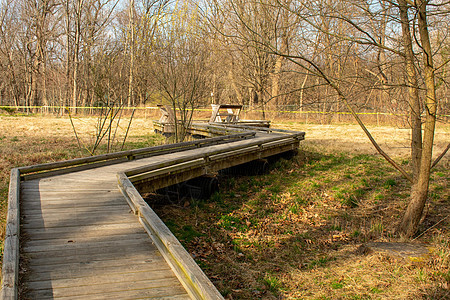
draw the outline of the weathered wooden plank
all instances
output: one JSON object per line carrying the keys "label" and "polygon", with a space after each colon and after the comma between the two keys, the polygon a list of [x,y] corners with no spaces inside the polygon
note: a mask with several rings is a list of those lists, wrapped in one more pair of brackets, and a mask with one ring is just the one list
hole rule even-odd
{"label": "weathered wooden plank", "polygon": [[[127,276],[128,273],[143,272],[152,272],[165,270],[171,273],[172,271],[166,262],[163,259],[158,262],[154,262],[148,263],[144,261],[132,261],[129,265],[123,264],[117,266],[105,265],[107,266],[91,265],[65,265],[68,267],[64,270],[56,269],[46,272],[30,270],[29,274],[29,278],[32,278],[32,281],[45,281],[65,279],[69,278],[73,279],[77,278],[94,277],[100,275],[108,274],[109,276],[118,275]],[[110,265],[112,261],[108,261]]]}
{"label": "weathered wooden plank", "polygon": [[99,216],[99,214],[117,215],[118,214],[126,215],[131,209],[122,205],[108,207],[106,206],[95,207],[91,209],[87,208],[79,209],[64,210],[59,213],[54,209],[50,211],[43,210],[40,214],[36,210],[32,211],[26,211],[27,215],[23,216],[23,220],[52,220],[72,218],[78,218],[90,216]]}
{"label": "weathered wooden plank", "polygon": [[[68,241],[81,242],[97,238],[100,236],[106,239],[107,238],[113,239],[116,238],[120,238],[124,236],[131,236],[142,233],[142,227],[139,223],[140,227],[125,228],[119,231],[111,231],[101,230],[86,232],[83,231],[83,228],[80,228],[80,232],[71,231],[69,232],[63,232],[56,234],[45,233],[37,234],[25,234],[22,241],[23,245],[36,245],[41,243],[46,244],[53,240],[64,240]],[[68,227],[60,227],[56,229],[67,228]],[[135,225],[135,223],[130,223],[131,225]]]}
{"label": "weathered wooden plank", "polygon": [[[40,190],[22,190],[21,193],[24,198],[45,197],[50,199],[55,198],[68,198],[70,199],[75,197],[81,199],[85,197],[94,197],[105,198],[117,196],[120,193],[117,193],[117,189],[107,189],[100,191],[92,191],[86,190],[82,191],[72,190],[64,190],[61,188],[57,190],[50,190],[46,191]],[[67,189],[67,184],[64,189]]]}
{"label": "weathered wooden plank", "polygon": [[[37,187],[56,184],[76,184],[80,183],[85,184],[93,184],[106,183],[110,182],[110,178],[102,176],[96,176],[98,177],[90,176],[84,176],[91,173],[95,173],[96,170],[87,170],[83,171],[65,174],[53,177],[47,177],[33,180],[25,181],[20,185],[22,186]],[[102,167],[101,170],[110,168],[108,167]],[[83,176],[79,176],[82,174]]]}
{"label": "weathered wooden plank", "polygon": [[44,171],[63,168],[88,164],[93,164],[99,162],[104,163],[105,160],[113,160],[126,158],[128,154],[132,154],[128,151],[124,152],[112,153],[94,156],[72,159],[63,161],[53,162],[35,165],[23,167],[19,168],[22,174],[26,174],[34,172]]}
{"label": "weathered wooden plank", "polygon": [[264,143],[260,146],[263,148],[280,147],[287,144],[292,144],[297,143],[297,140],[294,138],[285,138],[287,139],[282,139],[265,143]]}
{"label": "weathered wooden plank", "polygon": [[141,232],[121,234],[110,234],[106,236],[90,236],[92,237],[81,236],[77,238],[71,237],[64,238],[60,239],[36,240],[35,239],[27,240],[22,243],[24,247],[35,247],[39,246],[41,247],[48,246],[63,245],[67,244],[70,245],[89,246],[90,243],[94,243],[100,241],[104,241],[111,240],[109,241],[127,240],[131,239],[135,240],[144,239],[148,239],[148,235],[145,231],[141,231]]}
{"label": "weathered wooden plank", "polygon": [[33,210],[46,209],[50,208],[55,209],[83,208],[94,207],[105,207],[105,205],[113,206],[117,205],[118,206],[122,206],[125,201],[122,195],[122,199],[113,199],[102,201],[98,201],[99,199],[94,198],[88,199],[91,201],[65,201],[45,202],[41,203],[37,202],[25,202],[21,205],[24,207],[24,210]]}
{"label": "weathered wooden plank", "polygon": [[20,209],[19,205],[20,193],[20,174],[18,169],[12,169],[10,178],[8,200],[8,204],[7,221],[5,231],[5,238],[3,246],[2,282],[1,299],[16,299],[18,294],[19,255],[19,245],[20,223],[19,215]]}
{"label": "weathered wooden plank", "polygon": [[[156,269],[168,269],[169,267],[161,255],[146,256],[142,255],[137,257],[129,257],[125,256],[120,259],[109,259],[95,260],[84,262],[63,263],[59,264],[32,266],[28,266],[30,272],[37,273],[48,273],[55,275],[64,274],[73,270],[93,269],[104,270],[108,269],[113,270],[125,267],[125,269],[132,269],[137,266],[150,267]],[[74,277],[82,277],[84,274],[75,274]]]}
{"label": "weathered wooden plank", "polygon": [[138,186],[140,191],[144,193],[153,192],[158,189],[162,188],[188,180],[197,177],[205,175],[212,171],[205,165],[200,165],[200,166],[193,168],[186,169],[177,171],[170,174],[161,174],[158,176],[147,178],[138,182],[133,182],[134,185]]}
{"label": "weathered wooden plank", "polygon": [[139,245],[151,245],[150,239],[144,236],[143,237],[132,239],[108,240],[104,240],[100,239],[94,242],[78,243],[68,243],[62,244],[31,246],[25,246],[24,249],[28,254],[35,253],[48,253],[48,255],[52,255],[56,252],[63,251],[66,253],[61,253],[67,256],[71,255],[75,255],[78,253],[82,254],[89,251],[93,251],[95,249],[99,249],[104,252],[108,252],[111,248],[118,247],[126,245],[130,246]]}
{"label": "weathered wooden plank", "polygon": [[[28,205],[22,204],[27,207],[22,210],[24,219],[32,219],[37,218],[42,219],[46,217],[50,218],[60,215],[61,217],[76,216],[81,214],[88,215],[97,213],[100,214],[108,212],[108,214],[127,214],[131,210],[125,206],[126,202],[123,198],[121,202],[114,202],[96,203],[94,198],[91,202],[86,201],[84,202],[78,203],[74,201],[69,202],[57,201],[39,204],[39,203],[26,204]],[[58,214],[58,209],[62,213]]]}
{"label": "weathered wooden plank", "polygon": [[[176,285],[176,280],[171,280],[165,279],[160,281],[168,284],[160,287],[154,286],[159,284],[159,281],[142,282],[132,283],[118,283],[110,285],[112,289],[103,291],[103,290],[94,289],[90,286],[84,287],[78,287],[73,289],[69,288],[65,289],[43,290],[39,290],[33,293],[33,298],[40,299],[59,299],[84,300],[88,299],[92,300],[101,299],[163,299],[172,300],[191,299],[182,287]],[[128,284],[128,290],[115,290],[120,288],[125,289]],[[70,294],[74,289],[77,294],[73,295]],[[143,288],[134,288],[135,285],[139,285]],[[69,297],[64,295],[69,294]]]}
{"label": "weathered wooden plank", "polygon": [[122,206],[127,203],[123,197],[119,198],[115,198],[111,197],[110,199],[101,197],[100,198],[94,197],[89,197],[78,199],[69,199],[71,198],[63,199],[52,199],[45,201],[39,202],[41,201],[36,200],[25,202],[21,205],[25,211],[29,210],[38,209],[58,209],[56,208],[62,209],[63,207],[67,207],[78,208],[76,207],[85,208],[92,207],[98,208],[110,206]]}
{"label": "weathered wooden plank", "polygon": [[79,193],[83,194],[88,193],[96,194],[95,193],[101,194],[99,193],[108,193],[114,191],[116,188],[112,182],[109,187],[105,187],[102,183],[102,187],[98,187],[98,184],[94,184],[90,185],[86,184],[74,186],[73,184],[70,185],[71,189],[67,191],[67,186],[70,184],[65,183],[63,184],[56,184],[51,186],[29,187],[21,187],[21,192],[25,195],[32,194],[30,195],[37,194],[47,194],[60,193],[62,194]]}
{"label": "weathered wooden plank", "polygon": [[23,197],[27,197],[27,201],[23,201],[23,205],[32,204],[35,202],[44,203],[42,204],[60,201],[83,202],[89,201],[104,202],[102,203],[112,202],[116,201],[117,202],[123,201],[123,196],[118,193],[118,191],[111,192],[102,194],[101,193],[97,194],[85,193],[78,194],[60,193],[62,194],[54,193],[48,193],[43,195],[37,194],[32,195],[30,194]]}
{"label": "weathered wooden plank", "polygon": [[140,174],[164,168],[169,167],[197,159],[201,159],[203,155],[202,154],[198,154],[198,155],[188,157],[184,156],[180,158],[172,158],[154,162],[154,163],[143,166],[140,166],[136,168],[131,169],[127,169],[126,173],[129,178],[134,175]]}
{"label": "weathered wooden plank", "polygon": [[114,213],[119,211],[125,213],[131,210],[126,202],[124,200],[123,204],[120,204],[112,206],[106,205],[108,206],[86,207],[76,207],[69,210],[64,210],[58,209],[48,208],[44,210],[40,209],[34,209],[36,210],[27,209],[23,211],[27,214],[23,216],[29,219],[29,218],[33,218],[37,217],[37,218],[49,216],[64,216],[94,213],[100,214],[103,213],[110,213],[108,212]]}
{"label": "weathered wooden plank", "polygon": [[133,181],[138,181],[143,180],[150,177],[153,177],[164,174],[168,174],[180,171],[181,170],[187,169],[203,165],[206,161],[202,158],[198,158],[193,160],[180,163],[177,164],[164,167],[151,171],[132,176],[129,178]]}
{"label": "weathered wooden plank", "polygon": [[44,195],[28,195],[28,200],[22,204],[26,205],[27,203],[33,204],[36,202],[44,204],[48,203],[57,202],[66,202],[64,201],[73,202],[93,202],[93,201],[106,203],[115,201],[118,202],[123,201],[123,196],[118,194],[116,191],[114,193],[94,194],[85,193],[83,194],[67,194],[69,193],[61,194],[56,193]]}
{"label": "weathered wooden plank", "polygon": [[55,220],[30,220],[24,219],[23,221],[22,228],[26,229],[31,228],[43,228],[62,227],[66,227],[81,226],[88,223],[90,224],[103,225],[108,224],[131,223],[135,223],[136,221],[128,215],[118,215],[116,216],[99,216],[97,217],[93,216],[81,217],[77,219]]}
{"label": "weathered wooden plank", "polygon": [[18,280],[19,244],[19,239],[16,235],[5,239],[3,246],[4,256],[3,254],[2,275],[2,293],[1,295],[2,299],[16,299],[18,290]]}
{"label": "weathered wooden plank", "polygon": [[150,280],[169,278],[173,278],[175,277],[172,271],[168,269],[165,270],[156,270],[153,272],[129,272],[122,274],[96,274],[92,276],[87,276],[80,278],[71,278],[37,281],[29,280],[27,283],[27,288],[32,289],[46,289],[51,286],[53,289],[70,287],[89,286],[96,286],[104,284]]}
{"label": "weathered wooden plank", "polygon": [[132,249],[134,253],[129,253],[126,251],[130,251],[130,246],[126,245],[117,246],[113,249],[108,249],[108,252],[102,251],[103,250],[98,248],[92,249],[88,249],[69,255],[59,252],[48,252],[30,253],[26,255],[29,260],[27,263],[28,266],[37,266],[56,265],[66,263],[88,263],[99,260],[116,260],[119,258],[131,258],[135,259],[142,258],[146,259],[151,258],[157,255],[155,251],[156,247],[150,243],[148,245],[142,244],[134,245]]}
{"label": "weathered wooden plank", "polygon": [[255,146],[251,146],[239,149],[223,152],[218,154],[212,155],[209,156],[209,160],[213,161],[218,159],[222,159],[225,158],[231,160],[235,156],[237,156],[251,152],[258,152],[259,148],[259,145],[253,145]]}
{"label": "weathered wooden plank", "polygon": [[101,225],[93,224],[85,224],[81,226],[73,226],[49,228],[31,228],[27,229],[25,233],[23,233],[25,237],[32,237],[33,240],[46,239],[74,238],[85,237],[92,237],[103,236],[105,237],[118,234],[125,234],[138,232],[142,232],[143,230],[142,226],[137,222],[132,223],[110,224]]}
{"label": "weathered wooden plank", "polygon": [[128,158],[124,157],[125,158],[119,158],[111,160],[105,161],[96,162],[91,164],[86,164],[71,166],[65,168],[57,169],[49,169],[48,171],[44,171],[36,173],[30,173],[36,171],[34,170],[27,172],[32,174],[26,174],[21,177],[25,180],[31,180],[51,176],[55,176],[68,173],[81,171],[96,168],[113,164],[117,164],[119,163],[128,161]]}

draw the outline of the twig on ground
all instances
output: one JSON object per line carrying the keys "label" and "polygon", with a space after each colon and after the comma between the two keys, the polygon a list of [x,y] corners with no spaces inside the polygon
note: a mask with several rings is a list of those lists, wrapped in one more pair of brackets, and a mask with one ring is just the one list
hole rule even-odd
{"label": "twig on ground", "polygon": [[449,217],[447,215],[446,217],[442,219],[438,222],[432,226],[427,229],[419,235],[412,240],[413,241],[414,241],[420,237],[424,234],[431,229],[435,227],[443,221]]}

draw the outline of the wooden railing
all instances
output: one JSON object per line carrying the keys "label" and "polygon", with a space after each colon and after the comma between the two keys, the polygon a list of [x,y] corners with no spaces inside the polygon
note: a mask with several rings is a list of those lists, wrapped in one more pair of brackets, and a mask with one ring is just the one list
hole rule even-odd
{"label": "wooden railing", "polygon": [[[251,153],[254,159],[270,156],[271,152],[267,152],[268,149],[275,147],[281,147],[285,145],[293,145],[293,147],[298,147],[299,140],[304,139],[304,133],[295,133],[287,134],[281,138],[279,136],[275,136],[269,139],[262,140],[253,140],[243,145],[239,144],[231,145],[228,147],[220,149],[209,149],[205,152],[193,154],[176,159],[143,166],[135,168],[125,171],[125,174],[133,183],[145,180],[150,178],[154,178],[159,175],[169,174],[173,175],[176,173],[195,168],[205,168],[204,174],[195,174],[194,171],[192,177],[200,176],[210,172],[218,171],[224,166],[216,164],[218,160],[229,160],[229,167],[241,163],[240,161],[232,161],[236,157]],[[161,188],[154,186],[155,189]]]}

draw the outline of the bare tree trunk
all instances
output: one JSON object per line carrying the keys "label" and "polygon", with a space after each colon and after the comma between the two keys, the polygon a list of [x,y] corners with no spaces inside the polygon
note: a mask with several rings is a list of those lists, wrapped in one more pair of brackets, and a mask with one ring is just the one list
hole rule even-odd
{"label": "bare tree trunk", "polygon": [[282,68],[282,64],[284,57],[280,56],[277,56],[273,72],[271,75],[272,82],[271,93],[271,99],[275,98],[275,106],[281,105],[280,104],[279,93],[280,73]]}
{"label": "bare tree trunk", "polygon": [[236,95],[238,103],[243,105],[243,97],[236,83],[236,82],[232,68],[231,67],[228,73],[228,76],[230,80],[230,82]]}
{"label": "bare tree trunk", "polygon": [[61,104],[60,104],[62,108],[61,111],[61,115],[63,115],[65,111],[65,107],[68,102],[69,97],[70,85],[70,67],[71,63],[70,56],[71,49],[70,44],[70,0],[66,0],[65,4],[66,24],[66,44],[67,42],[66,49],[65,74],[66,75],[65,82],[65,87],[64,96],[62,99]]}
{"label": "bare tree trunk", "polygon": [[81,19],[83,3],[84,0],[76,0],[75,15],[76,15],[75,22],[75,28],[74,51],[73,73],[72,100],[72,109],[73,113],[76,113],[77,101],[78,100],[77,93],[78,70],[79,66],[79,54],[81,35]]}
{"label": "bare tree trunk", "polygon": [[414,63],[414,55],[412,47],[412,41],[406,0],[399,0],[399,5],[402,28],[402,36],[405,52],[405,58],[406,75],[408,90],[408,99],[410,107],[411,130],[412,128],[411,137],[411,153],[413,172],[413,178],[416,183],[417,181],[420,170],[422,150],[422,131],[421,124],[419,91],[416,71]]}
{"label": "bare tree trunk", "polygon": [[130,65],[129,74],[128,99],[128,107],[130,107],[133,103],[133,87],[134,81],[133,83],[134,55],[134,4],[134,0],[130,0],[129,20],[130,34]]}
{"label": "bare tree trunk", "polygon": [[300,92],[299,105],[299,110],[302,111],[303,111],[304,95],[304,88],[306,84],[308,78],[308,74],[306,74],[302,83]]}
{"label": "bare tree trunk", "polygon": [[426,118],[425,121],[423,146],[419,172],[417,180],[413,185],[411,195],[411,199],[399,228],[401,233],[407,237],[412,237],[416,232],[418,228],[426,201],[427,200],[432,159],[432,155],[435,127],[436,119],[437,103],[435,85],[435,77],[433,64],[431,44],[429,36],[427,20],[427,1],[421,0],[416,2],[418,11],[418,29],[420,34],[420,38],[422,46],[424,65],[424,82],[426,90],[425,109]]}
{"label": "bare tree trunk", "polygon": [[8,49],[7,55],[8,59],[8,69],[10,72],[12,84],[12,89],[13,93],[14,101],[15,106],[19,106],[20,98],[19,94],[19,90],[16,78],[16,73],[14,69],[12,54]]}

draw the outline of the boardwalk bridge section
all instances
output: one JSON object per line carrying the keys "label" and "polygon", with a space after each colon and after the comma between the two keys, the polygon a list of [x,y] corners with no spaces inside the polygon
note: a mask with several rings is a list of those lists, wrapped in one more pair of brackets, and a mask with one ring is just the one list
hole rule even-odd
{"label": "boardwalk bridge section", "polygon": [[2,273],[2,299],[111,299],[137,299],[147,298],[170,299],[222,299],[221,295],[179,242],[143,199],[139,192],[149,192],[199,176],[258,159],[297,149],[305,133],[263,128],[202,124],[200,130],[222,134],[222,136],[175,144],[152,147],[59,162],[16,168],[11,171]]}

